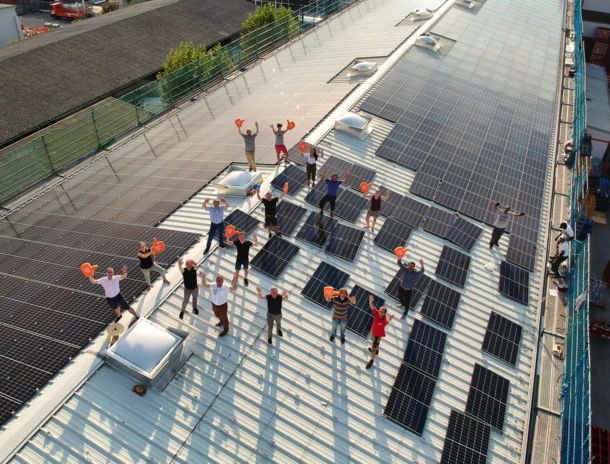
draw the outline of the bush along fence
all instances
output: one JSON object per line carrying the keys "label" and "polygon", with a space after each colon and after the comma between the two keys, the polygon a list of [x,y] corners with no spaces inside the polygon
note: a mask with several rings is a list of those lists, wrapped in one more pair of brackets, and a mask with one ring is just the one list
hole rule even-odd
{"label": "bush along fence", "polygon": [[168,73],[161,74],[156,81],[143,86],[109,103],[71,121],[3,155],[0,159],[0,203],[5,202],[41,181],[69,166],[86,156],[113,143],[116,138],[135,129],[151,118],[173,107],[180,102],[210,88],[231,74],[244,68],[276,50],[280,46],[312,28],[315,24],[344,9],[358,0],[320,0],[296,11],[289,11],[269,24],[242,35],[238,40],[223,47],[219,46],[207,50],[194,62]]}

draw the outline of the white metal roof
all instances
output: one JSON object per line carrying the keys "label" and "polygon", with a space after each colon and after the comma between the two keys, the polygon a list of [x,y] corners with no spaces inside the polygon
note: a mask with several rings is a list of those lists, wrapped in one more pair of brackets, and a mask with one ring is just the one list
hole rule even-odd
{"label": "white metal roof", "polygon": [[[530,305],[526,307],[498,294],[499,262],[492,273],[483,267],[492,259],[487,244],[492,230],[484,225],[484,232],[471,252],[472,261],[453,328],[449,333],[441,371],[422,438],[383,417],[383,410],[403,356],[413,319],[422,319],[418,308],[404,321],[396,319],[388,326],[375,367],[369,371],[364,369],[368,356],[366,340],[348,331],[346,346],[327,341],[331,313],[303,298],[299,293],[320,262],[325,261],[350,274],[347,289],[357,284],[386,299],[392,313],[396,313],[396,303],[383,292],[397,270],[395,256],[373,244],[373,234],[367,233],[354,263],[349,263],[292,238],[286,238],[302,249],[277,282],[254,270],[250,275],[250,287],[240,286],[230,298],[231,335],[218,340],[207,289],[200,291],[199,318],[187,313],[183,321],[177,319],[183,293],[179,287],[149,317],[158,324],[190,331],[186,344],[194,354],[162,393],[151,391],[141,398],[130,391],[136,382],[107,364],[95,363],[96,372],[66,400],[46,422],[30,425],[33,435],[12,459],[15,463],[150,462],[364,462],[439,462],[451,408],[463,412],[475,361],[510,380],[509,401],[503,434],[492,431],[489,449],[489,462],[518,462],[523,458],[528,417],[536,333],[538,294],[544,258],[538,257],[537,271],[530,274]],[[391,28],[413,8],[416,2],[368,0],[357,5],[362,17],[352,24],[348,16],[340,16],[283,52],[278,61],[280,79],[268,82],[281,93],[292,77],[306,75],[313,62],[323,55],[329,61],[328,70],[319,69],[309,79],[330,80],[346,63],[330,66],[331,57],[362,49],[361,56],[376,56],[387,52],[404,40],[405,28]],[[391,123],[373,117],[371,136],[364,142],[328,128],[333,124],[321,124],[315,133],[324,133],[319,142],[327,156],[335,155],[377,170],[374,186],[382,183],[401,195],[408,192],[414,173],[373,155],[392,128]],[[480,349],[491,309],[524,327],[516,369],[484,354]],[[283,339],[275,337],[273,346],[267,345],[265,306],[253,290],[259,284],[266,291],[273,285],[290,291],[290,300],[284,304]],[[162,227],[193,231],[207,231],[209,217],[200,210],[203,199],[214,194],[212,187],[206,187],[163,223]],[[449,243],[418,229],[409,237],[410,257],[425,259],[428,275],[433,276],[443,245]],[[219,92],[236,92],[232,114],[254,110],[250,105],[255,101],[269,114],[295,102],[263,101],[253,95],[245,98],[229,86]],[[201,266],[209,275],[219,273],[228,278],[234,271],[234,252],[217,250]],[[263,218],[251,199],[233,205]],[[223,129],[214,120],[203,123],[202,132],[213,133]],[[221,150],[221,133],[207,139],[213,150]],[[260,168],[267,185],[279,168]],[[174,141],[176,157],[194,140]],[[187,252],[187,257],[200,258],[204,242]],[[304,205],[305,187],[296,197],[286,200]],[[291,61],[292,49],[306,49],[305,55]],[[223,99],[214,96],[194,104],[202,106]],[[331,34],[334,40],[319,40],[318,34]],[[260,247],[266,242],[266,234],[259,230]],[[302,119],[316,124],[320,116]],[[546,223],[548,212],[545,208],[540,223]],[[427,7],[436,8],[440,2],[428,2]],[[175,268],[169,279],[177,279]],[[366,31],[384,32],[373,36]]]}
{"label": "white metal roof", "polygon": [[587,105],[587,126],[595,128],[610,133],[610,99],[608,91],[608,83],[606,77],[606,71],[604,67],[588,63],[586,65],[586,83]]}

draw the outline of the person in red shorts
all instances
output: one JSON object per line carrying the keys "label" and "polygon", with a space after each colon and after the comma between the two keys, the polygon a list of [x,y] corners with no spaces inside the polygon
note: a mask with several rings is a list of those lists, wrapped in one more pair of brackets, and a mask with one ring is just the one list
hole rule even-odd
{"label": "person in red shorts", "polygon": [[288,151],[284,141],[284,134],[289,130],[282,130],[282,124],[278,122],[276,131],[271,124],[271,127],[275,136],[275,149],[278,163],[281,159],[280,154],[284,153],[284,161],[288,162]]}
{"label": "person in red shorts", "polygon": [[372,367],[375,358],[379,352],[379,345],[383,337],[385,337],[385,326],[394,318],[394,314],[388,317],[386,315],[387,311],[385,307],[377,309],[374,304],[374,299],[373,295],[370,295],[369,300],[370,307],[373,311],[374,319],[371,331],[371,335],[372,347],[367,348],[371,353],[371,358],[367,364],[365,369],[369,369]]}

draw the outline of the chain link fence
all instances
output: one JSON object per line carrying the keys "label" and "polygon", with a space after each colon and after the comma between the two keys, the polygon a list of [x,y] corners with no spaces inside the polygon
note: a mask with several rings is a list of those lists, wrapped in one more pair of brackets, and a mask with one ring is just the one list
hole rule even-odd
{"label": "chain link fence", "polygon": [[210,88],[235,72],[243,70],[256,61],[275,51],[280,46],[297,37],[331,15],[343,10],[357,0],[319,0],[255,31],[223,47],[214,47],[204,58],[160,78],[67,123],[3,155],[0,159],[0,203],[5,202],[52,175],[70,166],[84,157],[113,143],[116,138],[137,128],[154,116],[174,107],[178,103]]}

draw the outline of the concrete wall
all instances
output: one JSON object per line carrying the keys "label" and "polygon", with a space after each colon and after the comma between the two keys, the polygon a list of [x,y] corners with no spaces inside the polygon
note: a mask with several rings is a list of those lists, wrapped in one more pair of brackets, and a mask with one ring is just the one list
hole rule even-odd
{"label": "concrete wall", "polygon": [[587,10],[597,11],[606,13],[610,13],[610,1],[606,0],[584,0],[582,7],[582,9]]}
{"label": "concrete wall", "polygon": [[15,6],[0,5],[0,46],[5,46],[11,41],[22,37],[20,22],[15,12]]}

